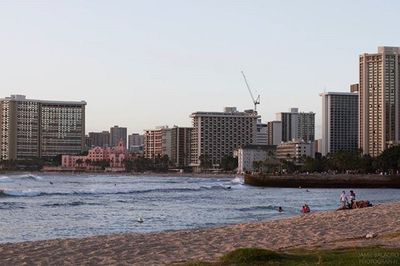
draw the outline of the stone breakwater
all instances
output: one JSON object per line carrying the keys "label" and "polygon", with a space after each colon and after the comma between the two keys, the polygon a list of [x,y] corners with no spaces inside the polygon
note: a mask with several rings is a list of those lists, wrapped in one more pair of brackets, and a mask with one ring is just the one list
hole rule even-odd
{"label": "stone breakwater", "polygon": [[388,188],[400,188],[400,176],[365,175],[280,175],[246,174],[244,177],[245,184],[256,186],[273,187],[292,187],[315,188]]}
{"label": "stone breakwater", "polygon": [[[246,223],[212,228],[140,234],[124,234],[92,237],[80,239],[63,239],[5,244],[0,244],[0,265],[42,264],[51,265],[108,265],[112,264],[131,265],[164,265],[194,260],[205,260],[210,261],[234,249],[246,247],[256,247],[274,250],[309,249],[327,249],[343,247],[372,246],[380,245],[400,248],[400,203],[388,203],[367,208],[339,211],[329,211],[304,214],[285,219]],[[367,234],[372,234],[373,238],[366,238]]]}

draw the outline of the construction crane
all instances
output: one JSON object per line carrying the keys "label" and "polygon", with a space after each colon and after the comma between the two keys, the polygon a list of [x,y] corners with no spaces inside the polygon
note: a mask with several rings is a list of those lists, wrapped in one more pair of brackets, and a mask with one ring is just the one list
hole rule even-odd
{"label": "construction crane", "polygon": [[254,104],[254,111],[257,111],[257,109],[256,109],[258,104],[260,104],[260,95],[258,95],[256,99],[254,97],[250,87],[248,83],[245,75],[243,71],[241,71],[242,74],[247,88],[251,96],[252,100]]}

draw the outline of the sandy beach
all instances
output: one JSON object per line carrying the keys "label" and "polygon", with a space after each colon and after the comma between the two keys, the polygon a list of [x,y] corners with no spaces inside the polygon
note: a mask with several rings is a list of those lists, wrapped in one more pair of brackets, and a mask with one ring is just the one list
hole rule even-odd
{"label": "sandy beach", "polygon": [[[205,260],[210,261],[232,250],[243,247],[256,247],[275,250],[287,250],[300,248],[311,249],[328,249],[342,247],[371,246],[379,245],[400,248],[400,203],[389,203],[361,209],[319,212],[299,215],[286,219],[262,221],[203,229],[141,234],[124,234],[105,236],[98,236],[80,239],[62,239],[42,241],[0,244],[0,265],[38,264],[51,265],[111,265],[115,264],[124,265],[163,265],[195,260]],[[370,239],[365,239],[366,233],[372,233],[376,236]]]}

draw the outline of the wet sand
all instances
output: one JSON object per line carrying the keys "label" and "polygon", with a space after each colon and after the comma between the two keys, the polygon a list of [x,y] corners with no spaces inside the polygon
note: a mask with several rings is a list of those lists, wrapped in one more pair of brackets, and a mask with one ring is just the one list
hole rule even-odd
{"label": "wet sand", "polygon": [[[389,203],[361,209],[319,212],[299,215],[286,219],[261,221],[203,229],[141,234],[124,234],[92,237],[79,239],[63,239],[3,244],[0,245],[0,265],[40,264],[47,265],[163,265],[195,260],[204,260],[211,261],[224,254],[235,249],[245,247],[255,247],[276,250],[287,250],[300,248],[311,249],[328,249],[342,247],[371,246],[379,245],[400,248],[400,203]],[[375,238],[365,239],[366,233],[375,233]]]}

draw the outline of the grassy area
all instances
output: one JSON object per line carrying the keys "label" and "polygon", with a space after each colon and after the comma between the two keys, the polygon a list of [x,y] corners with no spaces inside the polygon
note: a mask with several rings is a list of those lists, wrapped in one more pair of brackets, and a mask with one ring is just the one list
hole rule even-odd
{"label": "grassy area", "polygon": [[303,251],[299,250],[288,252],[276,252],[268,250],[251,248],[245,249],[238,249],[227,254],[215,262],[205,262],[199,261],[186,263],[185,266],[237,266],[252,265],[256,266],[267,265],[329,265],[335,266],[342,265],[400,265],[400,249],[375,247],[369,248],[359,248],[345,249],[329,250]]}

